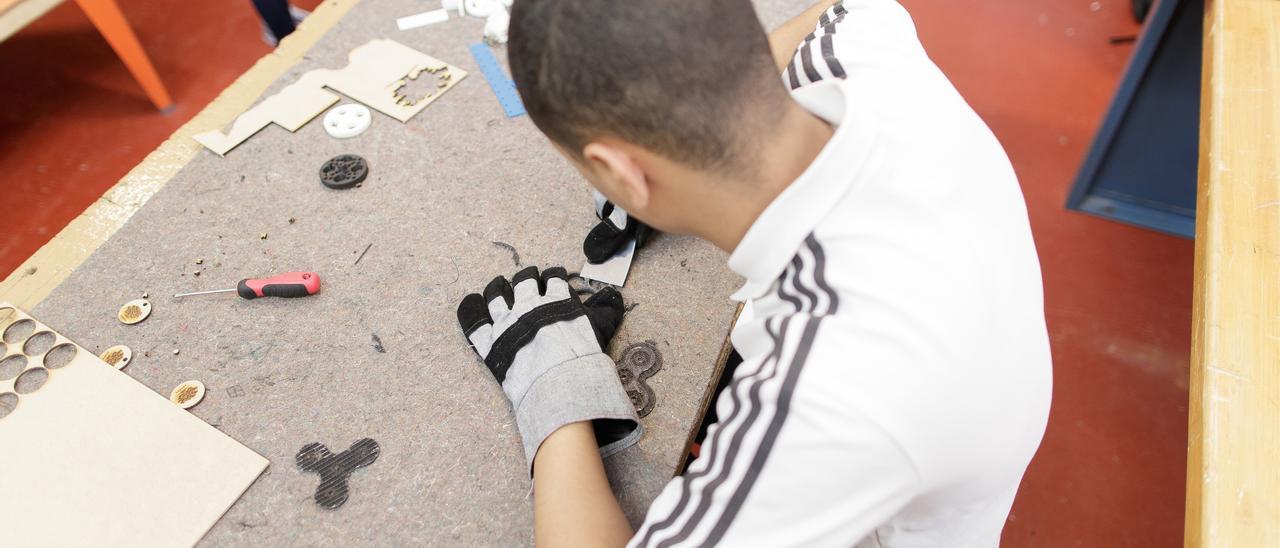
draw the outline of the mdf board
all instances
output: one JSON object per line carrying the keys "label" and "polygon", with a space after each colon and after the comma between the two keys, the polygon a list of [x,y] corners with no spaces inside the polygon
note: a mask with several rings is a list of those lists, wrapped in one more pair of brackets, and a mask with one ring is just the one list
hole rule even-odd
{"label": "mdf board", "polygon": [[0,525],[5,546],[187,546],[196,543],[268,465],[265,459],[43,325],[5,303],[0,303],[0,328],[5,334],[5,363],[0,370],[0,468]]}
{"label": "mdf board", "polygon": [[[456,323],[455,308],[465,294],[480,290],[495,274],[511,275],[523,266],[581,265],[581,240],[596,222],[588,187],[524,117],[508,119],[483,79],[468,78],[404,124],[382,117],[358,137],[338,141],[313,122],[294,133],[269,125],[223,158],[202,150],[35,309],[96,352],[118,343],[133,347],[134,359],[125,373],[161,393],[190,378],[204,383],[208,394],[191,411],[275,463],[206,536],[205,543],[268,545],[375,544],[522,545],[532,543],[532,490],[508,401],[469,347]],[[664,365],[649,381],[657,400],[639,444],[607,460],[611,480],[630,519],[636,524],[683,460],[690,431],[696,428],[735,308],[728,298],[741,280],[725,267],[726,254],[692,238],[662,235],[638,252],[623,295],[631,309],[609,352],[616,360],[630,344],[652,341]],[[467,48],[481,37],[483,20],[464,18],[405,32],[395,31],[394,18],[422,10],[413,0],[364,0],[263,93],[266,98],[314,68],[342,66],[352,48],[385,36],[466,71],[478,70]],[[321,478],[292,464],[300,449],[319,442],[336,453],[367,437],[379,444],[378,458],[349,476],[349,499],[337,509],[322,508],[312,501]],[[243,300],[230,296],[169,299],[173,293],[234,286],[238,279],[286,271],[318,271],[325,285],[313,298]],[[324,160],[341,153],[356,153],[369,160],[370,174],[360,189],[330,190],[320,184],[316,173]],[[148,291],[154,310],[147,321],[131,327],[114,321],[116,308]],[[803,10],[803,3],[780,4],[777,13]]]}
{"label": "mdf board", "polygon": [[1280,3],[1272,0],[1210,0],[1206,11],[1201,146],[1190,384],[1186,524],[1186,546],[1275,546],[1280,538],[1280,378]]}

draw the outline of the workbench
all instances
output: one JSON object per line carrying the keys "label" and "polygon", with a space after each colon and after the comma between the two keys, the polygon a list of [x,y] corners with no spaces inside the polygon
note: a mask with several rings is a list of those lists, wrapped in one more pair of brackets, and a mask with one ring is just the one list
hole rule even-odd
{"label": "workbench", "polygon": [[[0,285],[0,299],[9,300],[93,352],[124,343],[135,352],[126,374],[163,395],[188,378],[203,381],[209,393],[191,412],[272,461],[270,467],[204,538],[203,543],[269,545],[376,544],[520,545],[532,543],[531,485],[508,403],[459,330],[453,313],[459,300],[498,274],[510,275],[524,266],[582,265],[581,240],[595,223],[588,186],[539,134],[527,116],[507,119],[467,49],[481,38],[483,20],[464,18],[400,33],[394,19],[435,7],[412,0],[330,0],[318,8],[274,53],[267,55]],[[726,254],[694,238],[660,235],[638,254],[623,293],[630,309],[610,351],[616,360],[626,346],[649,341],[661,355],[663,369],[649,381],[658,397],[641,442],[606,461],[613,487],[633,524],[682,464],[724,360],[736,306],[727,298],[741,280],[726,268]],[[190,135],[227,126],[235,116],[313,68],[342,68],[351,49],[376,38],[390,38],[472,73],[407,124],[378,114],[369,131],[349,140],[331,139],[316,120],[293,133],[271,125],[222,158],[198,146]],[[352,475],[350,500],[334,511],[312,501],[318,479],[294,466],[295,453],[316,441],[338,452],[366,436],[382,446],[378,461]],[[232,287],[241,278],[294,270],[317,270],[324,281],[319,295],[304,299],[171,298],[177,292]],[[316,172],[325,160],[341,153],[356,153],[370,161],[370,175],[360,188],[333,191],[320,185]],[[765,25],[770,29],[808,6],[802,0],[757,1]],[[154,304],[150,319],[130,327],[115,320],[118,307],[146,293]]]}
{"label": "workbench", "polygon": [[1280,536],[1280,468],[1275,465],[1280,451],[1280,138],[1280,2],[1269,0],[1211,0],[1206,3],[1202,87],[1189,414],[1186,546],[1272,546]]}

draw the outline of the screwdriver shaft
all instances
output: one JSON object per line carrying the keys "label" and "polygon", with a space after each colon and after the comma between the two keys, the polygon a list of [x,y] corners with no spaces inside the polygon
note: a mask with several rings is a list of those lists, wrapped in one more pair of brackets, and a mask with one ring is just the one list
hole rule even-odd
{"label": "screwdriver shaft", "polygon": [[235,288],[231,288],[229,289],[224,289],[204,291],[186,293],[176,294],[174,298],[211,294],[232,292],[236,292],[238,290]]}

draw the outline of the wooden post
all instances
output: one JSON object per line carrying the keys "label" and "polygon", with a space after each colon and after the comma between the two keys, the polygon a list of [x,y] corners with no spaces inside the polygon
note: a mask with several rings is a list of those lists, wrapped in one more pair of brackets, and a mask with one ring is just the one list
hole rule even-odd
{"label": "wooden post", "polygon": [[1280,0],[1210,0],[1206,5],[1196,239],[1185,543],[1189,547],[1276,546],[1280,539]]}

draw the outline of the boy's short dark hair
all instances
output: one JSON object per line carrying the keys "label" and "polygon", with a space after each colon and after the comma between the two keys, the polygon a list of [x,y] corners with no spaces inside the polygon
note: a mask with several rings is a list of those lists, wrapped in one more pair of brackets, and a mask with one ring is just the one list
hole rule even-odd
{"label": "boy's short dark hair", "polygon": [[772,58],[767,37],[750,0],[516,0],[512,10],[508,50],[513,77],[530,117],[546,135],[578,157],[589,140],[604,135],[622,139],[697,168],[722,171],[746,171],[754,168],[752,143],[774,126],[787,95]]}

